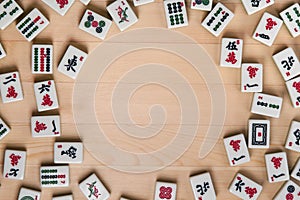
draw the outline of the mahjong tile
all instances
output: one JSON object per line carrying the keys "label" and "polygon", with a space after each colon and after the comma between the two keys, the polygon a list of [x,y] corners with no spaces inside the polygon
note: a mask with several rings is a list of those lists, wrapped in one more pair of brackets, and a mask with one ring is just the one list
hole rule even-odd
{"label": "mahjong tile", "polygon": [[296,121],[292,121],[290,127],[287,137],[286,141],[285,148],[291,150],[298,152],[300,152],[300,122]]}
{"label": "mahjong tile", "polygon": [[300,35],[300,7],[299,3],[296,3],[286,9],[280,13],[280,15],[283,20],[289,31],[293,37],[296,37]]}
{"label": "mahjong tile", "polygon": [[34,90],[36,99],[37,107],[39,112],[55,109],[57,109],[59,106],[56,91],[55,84],[53,80],[47,80],[49,81],[45,81],[39,82],[34,84]]}
{"label": "mahjong tile", "polygon": [[83,16],[79,25],[79,28],[84,31],[102,40],[104,40],[112,24],[112,21],[90,10],[86,10]]}
{"label": "mahjong tile", "polygon": [[242,64],[241,73],[241,91],[244,92],[262,92],[263,90],[263,65],[258,63],[244,63]]}
{"label": "mahjong tile", "polygon": [[280,19],[268,13],[264,13],[255,30],[252,37],[256,40],[268,46],[272,46],[272,45],[275,40],[282,25],[283,21]]}
{"label": "mahjong tile", "polygon": [[60,116],[58,115],[50,115],[46,116],[35,116],[31,117],[31,127],[32,137],[57,137],[61,135],[60,124]]}
{"label": "mahjong tile", "polygon": [[22,151],[16,150],[6,149],[5,152],[4,162],[3,175],[4,178],[13,179],[24,180],[26,161],[26,151]]}
{"label": "mahjong tile", "polygon": [[40,179],[41,187],[68,187],[69,185],[70,180],[69,173],[69,166],[43,166],[41,167],[40,168]]}
{"label": "mahjong tile", "polygon": [[18,199],[19,200],[40,200],[41,196],[41,192],[35,190],[29,189],[22,187],[19,192]]}
{"label": "mahjong tile", "polygon": [[70,45],[66,51],[63,57],[58,66],[58,71],[75,80],[82,67],[87,58],[87,54],[81,50],[71,45]]}
{"label": "mahjong tile", "polygon": [[1,43],[0,44],[0,59],[4,58],[5,56],[6,58],[6,53]]}
{"label": "mahjong tile", "polygon": [[248,147],[251,148],[269,148],[270,144],[270,120],[264,120],[254,119],[250,119],[248,123]]}
{"label": "mahjong tile", "polygon": [[246,11],[248,14],[249,15],[253,14],[263,9],[264,9],[269,6],[273,5],[275,3],[274,0],[250,0],[252,1],[248,0],[242,0],[242,2]]}
{"label": "mahjong tile", "polygon": [[174,183],[164,182],[158,181],[157,183],[156,181],[155,191],[155,195],[154,200],[162,200],[167,199],[172,200],[176,200],[177,185]]}
{"label": "mahjong tile", "polygon": [[279,97],[272,95],[261,93],[254,93],[252,102],[251,111],[252,113],[266,116],[270,117],[279,118],[280,116],[282,105],[283,99],[280,97]]}
{"label": "mahjong tile", "polygon": [[83,144],[79,142],[55,142],[54,147],[54,163],[82,163],[83,159]]}
{"label": "mahjong tile", "polygon": [[211,11],[213,2],[213,0],[192,0],[191,3],[191,9],[201,10],[206,11]]}
{"label": "mahjong tile", "polygon": [[234,16],[234,14],[226,7],[221,3],[219,2],[207,16],[202,23],[202,26],[215,36],[218,37],[225,28],[233,18]]}
{"label": "mahjong tile", "polygon": [[286,84],[292,104],[295,108],[299,108],[300,106],[300,77],[299,77],[297,78],[296,78],[286,82]]}
{"label": "mahjong tile", "polygon": [[63,16],[66,14],[66,13],[71,7],[75,1],[76,0],[42,0],[42,1],[58,13]]}
{"label": "mahjong tile", "polygon": [[17,4],[15,0],[5,0],[0,3],[0,28],[3,30],[14,21],[24,12],[22,8]]}
{"label": "mahjong tile", "polygon": [[96,175],[97,174],[93,174],[91,175],[80,183],[79,186],[80,189],[86,198],[86,199],[91,200],[96,200],[94,199],[101,200],[105,200],[109,199],[110,195],[109,191],[107,190],[103,184]]}
{"label": "mahjong tile", "polygon": [[126,0],[116,0],[108,6],[106,8],[113,20],[121,31],[123,31],[128,28],[134,24],[138,21],[138,19]]}
{"label": "mahjong tile", "polygon": [[262,186],[250,179],[239,173],[238,172],[231,184],[229,190],[231,193],[244,200],[256,200],[259,196],[262,190]]}
{"label": "mahjong tile", "polygon": [[198,199],[207,200],[216,200],[216,195],[213,183],[209,172],[205,172],[207,173],[204,173],[190,177],[190,181],[192,188],[195,200],[200,200]]}
{"label": "mahjong tile", "polygon": [[2,119],[0,117],[0,140],[4,138],[10,131],[10,129]]}
{"label": "mahjong tile", "polygon": [[53,45],[37,44],[33,45],[32,46],[32,59],[31,63],[32,67],[32,73],[35,74],[52,74],[53,72]]}
{"label": "mahjong tile", "polygon": [[223,67],[228,67],[239,68],[241,67],[242,59],[243,41],[242,39],[230,38],[222,38],[222,45],[221,49],[220,66]]}
{"label": "mahjong tile", "polygon": [[15,71],[15,72],[8,73],[2,74],[0,76],[0,88],[2,100],[3,103],[8,103],[23,100],[23,95],[19,73]]}
{"label": "mahjong tile", "polygon": [[164,7],[167,23],[168,28],[174,28],[183,27],[188,25],[188,21],[186,9],[186,4],[184,0],[164,0]]}
{"label": "mahjong tile", "polygon": [[273,59],[281,74],[285,81],[289,80],[299,75],[300,73],[300,64],[298,59],[293,49],[289,47],[273,55]]}
{"label": "mahjong tile", "polygon": [[246,144],[245,139],[243,134],[239,134],[232,136],[223,139],[224,143],[227,154],[228,159],[231,166],[235,166],[238,165],[243,164],[250,161],[250,157],[248,149]]}
{"label": "mahjong tile", "polygon": [[289,171],[286,153],[284,152],[280,152],[278,153],[274,153],[266,154],[265,156],[265,160],[268,178],[268,181],[271,183],[284,181],[289,180]]}
{"label": "mahjong tile", "polygon": [[31,12],[22,19],[16,26],[17,29],[21,34],[27,41],[31,41],[49,25],[49,22],[45,16],[36,8],[34,8]]}

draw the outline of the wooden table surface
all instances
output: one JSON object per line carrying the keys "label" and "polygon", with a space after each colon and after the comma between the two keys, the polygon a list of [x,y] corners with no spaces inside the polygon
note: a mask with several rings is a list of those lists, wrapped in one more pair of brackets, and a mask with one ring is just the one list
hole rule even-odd
{"label": "wooden table surface", "polygon": [[[189,36],[203,46],[216,64],[223,80],[227,98],[226,117],[221,136],[211,153],[205,159],[199,159],[198,152],[204,138],[211,112],[207,100],[209,94],[201,76],[194,73],[190,65],[172,54],[161,54],[155,50],[145,50],[137,51],[116,60],[99,81],[104,86],[104,90],[96,90],[96,96],[97,102],[95,106],[98,119],[100,119],[107,137],[117,146],[133,152],[147,152],[163,146],[175,136],[180,120],[178,103],[174,95],[164,88],[156,85],[150,85],[140,89],[132,98],[129,103],[129,108],[132,118],[137,123],[132,125],[145,125],[149,123],[148,109],[155,103],[164,105],[167,113],[167,118],[165,127],[158,135],[147,140],[138,140],[125,135],[117,128],[109,108],[112,88],[123,74],[138,64],[154,60],[163,62],[167,60],[168,65],[175,68],[185,75],[199,98],[199,106],[201,113],[201,120],[197,136],[188,150],[176,161],[171,165],[159,171],[139,174],[124,173],[110,168],[94,158],[90,152],[84,149],[84,163],[70,165],[71,185],[66,188],[42,189],[42,199],[49,199],[53,196],[64,194],[73,193],[74,200],[85,199],[77,184],[94,171],[111,191],[111,199],[118,199],[122,195],[135,199],[153,199],[156,180],[176,182],[178,187],[177,199],[184,200],[192,200],[193,196],[189,181],[189,176],[206,171],[211,173],[218,199],[238,199],[227,190],[236,173],[240,172],[262,185],[263,189],[260,199],[272,199],[284,182],[268,184],[264,160],[264,154],[268,152],[286,151],[290,170],[298,158],[299,154],[285,149],[284,145],[291,120],[300,120],[299,110],[293,108],[286,89],[284,81],[272,59],[272,55],[287,47],[292,47],[300,59],[300,38],[292,38],[284,24],[273,45],[268,47],[252,39],[252,34],[262,15],[265,11],[279,17],[278,13],[299,0],[276,0],[275,4],[264,10],[248,17],[240,0],[220,0],[236,15],[219,37],[214,37],[200,25],[208,12],[188,9],[189,26],[173,30]],[[0,141],[0,200],[6,200],[16,199],[21,186],[41,190],[39,179],[39,169],[41,165],[53,165],[53,141],[75,141],[80,140],[73,117],[72,100],[74,81],[57,71],[57,66],[67,46],[71,44],[89,53],[93,51],[102,41],[84,32],[78,28],[79,22],[86,8],[81,2],[77,0],[65,16],[61,16],[39,0],[17,0],[25,11],[21,17],[25,16],[30,10],[36,7],[49,19],[50,25],[31,42],[27,42],[17,31],[14,23],[4,30],[0,30],[0,40],[8,56],[0,61],[0,73],[18,70],[20,74],[24,96],[24,100],[18,102],[5,104],[0,103],[0,115],[12,129],[10,133]],[[223,68],[219,67],[220,50],[222,37],[235,37],[244,39],[243,62],[253,62],[262,63],[264,67],[264,92],[283,97],[284,101],[280,119],[271,118],[271,146],[268,150],[250,149],[251,161],[240,166],[230,167],[227,158],[222,138],[237,133],[244,133],[247,139],[247,124],[249,118],[266,119],[262,116],[257,116],[250,113],[250,106],[253,94],[240,92],[240,69]],[[55,79],[60,105],[58,110],[40,113],[37,112],[33,88],[33,83],[39,80]],[[31,138],[30,121],[31,115],[60,114],[61,118],[62,136],[58,138]],[[33,43],[41,44],[46,43],[54,45],[54,75],[32,75],[31,70],[31,47]],[[4,152],[6,148],[27,150],[27,156],[25,178],[22,182],[2,178]],[[150,27],[166,28],[166,23],[162,0],[157,0],[153,3],[133,8],[140,20],[134,26],[130,27],[128,31],[139,28]],[[87,7],[107,17],[106,7],[110,2],[103,0],[92,0]],[[114,23],[107,35],[107,39],[121,32]]]}

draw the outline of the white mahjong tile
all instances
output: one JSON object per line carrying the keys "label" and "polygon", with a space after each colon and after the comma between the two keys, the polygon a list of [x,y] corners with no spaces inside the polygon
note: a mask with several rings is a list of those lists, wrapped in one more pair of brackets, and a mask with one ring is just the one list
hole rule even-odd
{"label": "white mahjong tile", "polygon": [[283,20],[289,31],[293,37],[296,37],[300,35],[300,7],[299,3],[296,3],[286,9],[280,13],[280,15]]}
{"label": "white mahjong tile", "polygon": [[256,28],[255,32],[253,34],[253,38],[258,41],[268,46],[272,46],[273,42],[274,42],[283,23],[284,22],[280,19],[268,13],[264,13],[259,23]]}
{"label": "white mahjong tile", "polygon": [[206,11],[211,11],[213,2],[213,0],[192,0],[191,3],[191,9],[201,10]]}
{"label": "white mahjong tile", "polygon": [[75,1],[76,0],[55,0],[57,1],[51,0],[42,0],[42,1],[58,13],[63,16],[66,14],[66,13],[71,7]]}
{"label": "white mahjong tile", "polygon": [[58,115],[50,115],[46,116],[33,116],[31,119],[31,127],[32,137],[57,137],[61,135],[60,124],[60,116]]}
{"label": "white mahjong tile", "polygon": [[289,179],[279,191],[275,197],[274,196],[273,200],[298,200],[300,195],[300,187],[294,182],[290,180]]}
{"label": "white mahjong tile", "polygon": [[0,118],[0,140],[4,138],[10,131],[10,129],[4,121]]}
{"label": "white mahjong tile", "polygon": [[81,69],[81,68],[86,60],[87,56],[87,54],[79,49],[71,45],[70,45],[66,51],[63,57],[58,66],[58,71],[73,79],[76,79],[77,76]]}
{"label": "white mahjong tile", "polygon": [[250,179],[239,173],[238,172],[231,184],[229,190],[231,193],[244,200],[256,200],[259,196],[263,188],[262,187],[262,186]]}
{"label": "white mahjong tile", "polygon": [[23,100],[23,95],[20,78],[18,72],[12,72],[10,73],[1,74],[0,77],[0,88],[2,100],[3,103],[8,103]]}
{"label": "white mahjong tile", "polygon": [[201,174],[190,177],[190,181],[192,188],[195,200],[200,200],[198,199],[207,200],[216,200],[216,195],[213,183],[209,172],[207,172],[202,174]]}
{"label": "white mahjong tile", "polygon": [[79,142],[55,142],[54,147],[54,163],[82,163],[83,159],[83,144]]}
{"label": "white mahjong tile", "polygon": [[71,195],[65,195],[63,196],[53,197],[52,200],[73,200],[73,196]]}
{"label": "white mahjong tile", "polygon": [[164,7],[166,18],[168,28],[174,28],[183,27],[188,25],[188,19],[186,9],[186,4],[184,0],[164,0]]}
{"label": "white mahjong tile", "polygon": [[122,31],[128,28],[134,24],[138,21],[138,19],[126,0],[116,0],[108,6],[106,8],[113,20],[121,31]]}
{"label": "white mahjong tile", "polygon": [[247,13],[249,15],[253,14],[263,9],[264,9],[269,6],[273,5],[275,3],[274,0],[250,0],[252,1],[248,0],[242,0],[242,2]]}
{"label": "white mahjong tile", "polygon": [[300,122],[296,121],[292,121],[290,127],[289,132],[287,136],[285,147],[287,149],[292,150],[298,152],[300,152]]}
{"label": "white mahjong tile", "polygon": [[17,29],[21,34],[27,41],[31,41],[49,25],[49,22],[45,16],[36,8],[34,8],[31,12],[22,19],[16,26]]}
{"label": "white mahjong tile", "polygon": [[32,45],[32,59],[31,63],[32,67],[32,74],[52,74],[53,72],[53,45],[39,44],[34,44],[36,45]]}
{"label": "white mahjong tile", "polygon": [[101,200],[105,200],[109,199],[110,195],[109,191],[107,190],[103,184],[96,175],[97,174],[93,174],[91,175],[80,183],[79,186],[86,199],[91,200],[96,200],[94,199]]}
{"label": "white mahjong tile", "polygon": [[40,200],[41,193],[38,191],[33,190],[22,187],[19,192],[18,199],[19,200]]}
{"label": "white mahjong tile", "polygon": [[228,159],[231,166],[234,166],[242,164],[250,161],[250,157],[248,149],[246,144],[245,139],[243,134],[240,134],[229,137],[223,139],[224,143],[227,154]]}
{"label": "white mahjong tile", "polygon": [[120,200],[131,200],[123,197],[122,198],[121,196]]}
{"label": "white mahjong tile", "polygon": [[24,12],[22,8],[17,4],[15,0],[5,0],[0,3],[0,28],[3,30],[15,20]]}
{"label": "white mahjong tile", "polygon": [[248,132],[248,147],[251,148],[269,148],[270,142],[270,121],[268,120],[251,119],[250,121],[249,119]]}
{"label": "white mahjong tile", "polygon": [[254,93],[253,98],[251,110],[252,113],[267,116],[277,118],[281,117],[280,116],[282,105],[283,98],[275,96],[262,93]]}
{"label": "white mahjong tile", "polygon": [[286,82],[286,84],[289,94],[292,104],[295,108],[299,108],[300,106],[300,77],[296,78]]}
{"label": "white mahjong tile", "polygon": [[280,152],[278,153],[274,153],[266,154],[265,156],[265,160],[268,178],[268,181],[271,183],[284,181],[289,180],[289,171],[286,153],[284,152]]}
{"label": "white mahjong tile", "polygon": [[262,92],[263,90],[263,66],[262,64],[254,63],[244,63],[242,64],[241,73],[241,91],[244,92]]}
{"label": "white mahjong tile", "polygon": [[202,26],[210,32],[215,36],[218,37],[220,34],[225,28],[227,26],[234,16],[234,14],[227,8],[221,3],[219,2],[207,16],[202,23]]}
{"label": "white mahjong tile", "polygon": [[222,38],[221,56],[220,59],[220,66],[225,67],[241,68],[242,56],[243,45],[243,41],[242,39],[230,38]]}
{"label": "white mahjong tile", "polygon": [[4,58],[5,56],[6,58],[6,53],[1,43],[0,44],[0,59]]}
{"label": "white mahjong tile", "polygon": [[68,187],[69,185],[70,178],[69,175],[69,166],[43,166],[41,167],[40,168],[40,179],[41,187]]}
{"label": "white mahjong tile", "polygon": [[300,64],[298,59],[293,49],[289,47],[281,51],[274,55],[273,54],[273,59],[281,74],[285,81],[289,80],[299,75],[300,73]]}
{"label": "white mahjong tile", "polygon": [[162,200],[166,199],[171,200],[176,200],[176,196],[177,186],[175,183],[163,182],[158,181],[157,183],[156,181],[155,191],[155,195],[154,200]]}
{"label": "white mahjong tile", "polygon": [[12,150],[5,150],[4,165],[3,172],[3,176],[4,178],[13,179],[23,180],[24,179],[26,159],[26,151]]}
{"label": "white mahjong tile", "polygon": [[88,5],[89,4],[91,0],[80,0],[80,3],[81,1],[84,5]]}
{"label": "white mahjong tile", "polygon": [[84,31],[102,40],[104,40],[112,24],[112,21],[90,10],[86,10],[83,16],[79,25],[79,28]]}
{"label": "white mahjong tile", "polygon": [[300,157],[297,162],[293,168],[292,173],[291,171],[291,176],[297,180],[300,181]]}
{"label": "white mahjong tile", "polygon": [[133,0],[134,7],[135,6],[139,6],[154,2],[154,0]]}
{"label": "white mahjong tile", "polygon": [[45,81],[39,82],[34,84],[34,90],[36,99],[37,107],[39,112],[55,109],[56,109],[59,107],[56,90],[55,88],[55,84],[53,80],[47,80],[49,81]]}

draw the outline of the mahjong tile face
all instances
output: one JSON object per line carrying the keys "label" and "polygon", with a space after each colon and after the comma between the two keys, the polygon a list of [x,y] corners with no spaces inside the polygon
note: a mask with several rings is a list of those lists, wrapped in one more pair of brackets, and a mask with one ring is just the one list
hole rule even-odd
{"label": "mahjong tile face", "polygon": [[188,25],[188,21],[186,9],[186,5],[184,0],[165,0],[164,2],[164,6],[167,23],[168,28],[176,28],[186,26]]}

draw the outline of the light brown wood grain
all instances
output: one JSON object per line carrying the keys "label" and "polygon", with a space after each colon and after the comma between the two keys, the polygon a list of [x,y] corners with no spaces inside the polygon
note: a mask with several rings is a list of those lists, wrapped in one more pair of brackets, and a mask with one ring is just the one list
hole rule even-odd
{"label": "light brown wood grain", "polygon": [[[211,111],[210,97],[203,77],[195,72],[191,65],[181,58],[170,53],[153,50],[142,50],[131,53],[116,60],[105,73],[97,83],[102,85],[95,92],[97,118],[101,122],[101,126],[109,139],[117,146],[128,151],[139,152],[150,152],[167,144],[176,135],[180,121],[180,109],[175,96],[164,88],[154,85],[150,85],[139,89],[130,100],[129,105],[130,114],[134,122],[126,126],[145,125],[149,123],[149,108],[156,103],[164,105],[167,113],[167,122],[163,130],[157,135],[146,140],[135,139],[123,133],[118,128],[113,118],[110,104],[112,89],[123,74],[134,67],[149,62],[158,62],[172,67],[186,77],[197,95],[200,114],[200,119],[198,133],[189,149],[175,162],[164,169],[152,173],[134,174],[120,172],[112,169],[94,158],[92,154],[85,150],[83,164],[70,164],[71,184],[66,188],[42,189],[42,199],[46,200],[61,194],[73,193],[74,199],[78,200],[85,199],[78,187],[78,183],[91,173],[96,172],[112,194],[110,199],[118,199],[122,195],[135,199],[153,199],[156,180],[170,181],[178,183],[177,200],[192,200],[193,196],[188,176],[207,171],[211,173],[218,200],[238,199],[227,190],[235,174],[240,172],[264,186],[260,199],[272,199],[283,183],[268,184],[264,160],[264,154],[268,152],[281,151],[287,151],[289,166],[291,170],[300,154],[284,149],[284,144],[291,120],[300,120],[299,110],[292,107],[284,82],[272,59],[272,55],[287,47],[292,47],[300,59],[300,39],[291,37],[284,24],[272,47],[267,47],[252,39],[253,32],[262,14],[266,11],[279,17],[279,12],[299,0],[277,0],[273,6],[250,16],[247,15],[240,0],[221,0],[227,7],[234,12],[235,16],[232,21],[219,37],[214,37],[200,25],[208,12],[188,9],[189,26],[172,30],[188,36],[201,45],[208,53],[217,66],[223,81],[227,96],[226,117],[221,137],[210,154],[202,160],[198,159],[199,150],[209,126]],[[27,42],[17,31],[15,25],[21,18],[5,29],[0,31],[0,40],[8,56],[0,61],[0,73],[19,70],[24,94],[24,101],[6,104],[0,103],[0,115],[12,129],[10,134],[0,141],[0,200],[11,200],[16,199],[21,186],[41,190],[39,180],[39,169],[41,165],[53,165],[53,145],[55,141],[76,141],[80,140],[73,117],[72,103],[74,80],[67,77],[57,71],[57,66],[68,45],[71,44],[89,53],[103,42],[77,28],[86,7],[77,0],[67,14],[63,18],[40,0],[18,0],[25,12],[21,17],[23,17],[35,7],[41,10],[50,21],[50,25],[32,42]],[[264,92],[280,96],[284,98],[283,108],[280,119],[271,119],[271,146],[268,150],[250,149],[251,162],[235,167],[230,167],[227,158],[222,138],[237,133],[244,133],[247,139],[247,126],[249,118],[266,118],[249,113],[253,94],[240,93],[240,69],[219,68],[221,37],[235,37],[244,39],[243,62],[258,62],[264,64]],[[40,113],[37,112],[33,88],[34,81],[55,79],[60,106],[58,110]],[[62,137],[58,138],[31,138],[30,121],[31,115],[61,114]],[[32,43],[46,43],[54,45],[54,75],[31,75],[31,47]],[[17,149],[23,149],[27,151],[27,161],[25,177],[24,181],[15,181],[2,178],[4,152],[6,148]],[[139,20],[130,30],[147,27],[155,27],[166,28],[166,23],[162,0],[158,0],[153,3],[134,8]],[[92,0],[88,8],[109,18],[105,8],[112,1],[100,0]],[[117,27],[114,23],[109,32],[106,40],[120,33]],[[133,80],[132,82],[120,82],[125,88],[132,84],[139,84]],[[181,84],[174,80],[173,84]],[[191,1],[187,1],[188,8]],[[118,41],[123,44],[127,41]]]}

